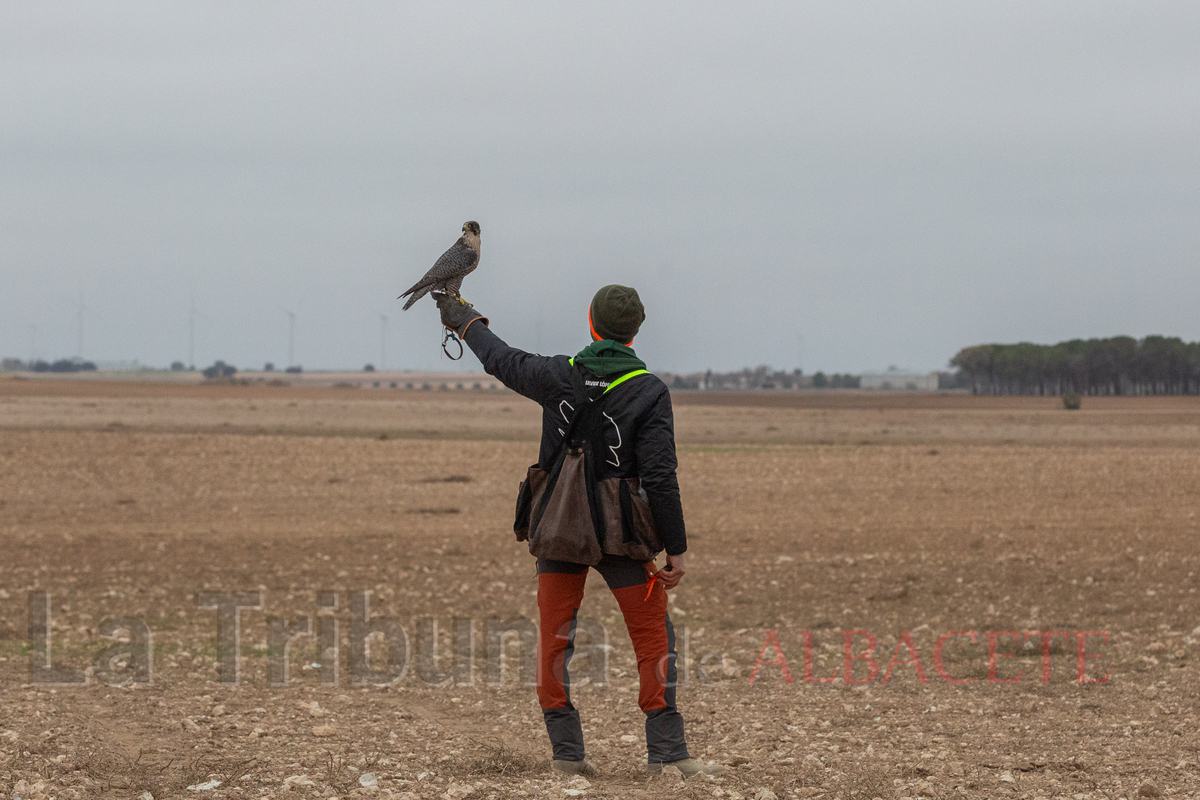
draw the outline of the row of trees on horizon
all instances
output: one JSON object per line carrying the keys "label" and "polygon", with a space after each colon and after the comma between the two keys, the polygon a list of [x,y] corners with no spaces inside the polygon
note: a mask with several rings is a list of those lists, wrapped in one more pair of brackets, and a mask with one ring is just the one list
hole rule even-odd
{"label": "row of trees on horizon", "polygon": [[704,373],[674,374],[670,381],[671,388],[698,390],[758,390],[814,388],[859,388],[860,379],[858,375],[844,374],[828,375],[821,371],[806,376],[801,369],[788,370],[777,370],[768,365],[724,373],[708,370]]}
{"label": "row of trees on horizon", "polygon": [[24,362],[19,359],[11,358],[4,358],[0,366],[3,371],[28,371],[38,373],[69,373],[97,371],[96,363],[78,358],[64,358],[50,362],[40,359]]}
{"label": "row of trees on horizon", "polygon": [[963,348],[949,361],[966,378],[973,393],[994,394],[1058,395],[1071,391],[1086,395],[1200,395],[1200,342],[1188,343],[1179,338],[1154,335],[1139,340],[1128,336],[1084,340],[1076,339],[1052,345],[1042,345],[1025,342],[1014,344],[986,344]]}

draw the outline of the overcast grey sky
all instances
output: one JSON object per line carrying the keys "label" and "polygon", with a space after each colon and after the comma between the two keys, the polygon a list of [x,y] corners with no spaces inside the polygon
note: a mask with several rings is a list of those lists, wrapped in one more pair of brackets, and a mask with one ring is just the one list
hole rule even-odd
{"label": "overcast grey sky", "polygon": [[594,289],[611,281],[637,286],[648,310],[638,352],[661,372],[770,365],[832,371],[942,367],[959,347],[984,342],[1159,333],[1200,340],[1200,3],[941,3],[128,3],[0,2],[0,355],[27,356],[50,358],[75,354],[76,309],[84,298],[84,357],[162,365],[188,356],[188,303],[196,303],[196,361],[201,367],[220,357],[245,369],[287,361],[287,307],[297,313],[296,358],[308,369],[379,363],[381,313],[389,313],[388,367],[443,368],[435,306],[424,300],[402,316],[396,296],[419,278],[471,218],[482,224],[483,261],[462,289],[508,342],[526,349],[573,353],[587,341],[585,311]]}

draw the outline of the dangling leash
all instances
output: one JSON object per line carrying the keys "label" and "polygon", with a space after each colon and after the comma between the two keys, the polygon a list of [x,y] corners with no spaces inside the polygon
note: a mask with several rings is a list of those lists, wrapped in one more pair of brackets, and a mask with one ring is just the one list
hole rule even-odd
{"label": "dangling leash", "polygon": [[[457,336],[454,331],[448,328],[444,328],[444,334],[441,345],[444,353],[451,360],[458,360],[462,358],[464,354],[464,350],[462,342]],[[457,356],[451,354],[447,346],[451,342],[458,346],[459,352]]]}

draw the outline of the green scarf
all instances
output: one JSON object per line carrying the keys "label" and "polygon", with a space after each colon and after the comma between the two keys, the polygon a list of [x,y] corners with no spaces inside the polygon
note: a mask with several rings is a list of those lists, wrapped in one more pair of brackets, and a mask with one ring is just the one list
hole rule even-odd
{"label": "green scarf", "polygon": [[581,364],[596,377],[603,377],[639,369],[646,369],[646,364],[637,357],[633,349],[612,340],[606,339],[594,342],[582,350],[574,357],[573,362]]}

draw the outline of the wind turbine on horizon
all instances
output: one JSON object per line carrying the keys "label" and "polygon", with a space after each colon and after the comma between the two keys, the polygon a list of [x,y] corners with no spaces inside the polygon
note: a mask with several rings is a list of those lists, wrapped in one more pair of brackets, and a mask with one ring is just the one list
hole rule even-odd
{"label": "wind turbine on horizon", "polygon": [[188,368],[194,370],[195,368],[194,348],[195,338],[195,321],[197,313],[194,298],[191,298],[189,308],[188,337],[189,335],[188,354]]}
{"label": "wind turbine on horizon", "polygon": [[289,323],[288,363],[287,367],[295,366],[294,349],[294,325],[296,316],[294,312],[286,308],[281,308],[288,317]]}
{"label": "wind turbine on horizon", "polygon": [[380,371],[386,371],[386,343],[388,316],[385,314],[380,314],[381,326],[381,344],[380,367]]}
{"label": "wind turbine on horizon", "polygon": [[79,306],[77,312],[77,351],[76,356],[77,360],[82,361],[83,357],[83,319],[84,313],[87,309],[84,303],[82,291],[80,297]]}

